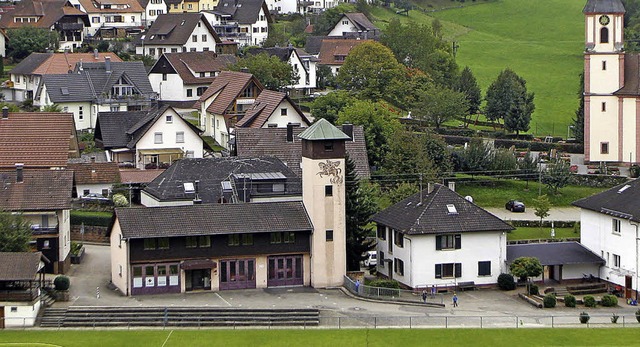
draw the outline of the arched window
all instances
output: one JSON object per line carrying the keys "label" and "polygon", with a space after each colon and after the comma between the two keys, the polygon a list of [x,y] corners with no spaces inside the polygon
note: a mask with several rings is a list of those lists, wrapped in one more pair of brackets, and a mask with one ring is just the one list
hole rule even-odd
{"label": "arched window", "polygon": [[604,27],[600,29],[600,43],[608,43],[609,41],[609,32],[608,28]]}

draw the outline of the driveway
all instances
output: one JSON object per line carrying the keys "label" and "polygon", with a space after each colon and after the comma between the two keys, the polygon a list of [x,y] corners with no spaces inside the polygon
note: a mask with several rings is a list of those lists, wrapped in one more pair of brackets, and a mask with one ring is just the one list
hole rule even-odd
{"label": "driveway", "polygon": [[[536,221],[540,219],[535,215],[535,211],[532,207],[528,207],[524,213],[520,213],[512,212],[503,208],[486,208],[487,211],[505,221],[516,220],[532,220]],[[580,221],[580,209],[576,207],[555,207],[550,209],[549,213],[550,215],[543,220],[550,221]]]}

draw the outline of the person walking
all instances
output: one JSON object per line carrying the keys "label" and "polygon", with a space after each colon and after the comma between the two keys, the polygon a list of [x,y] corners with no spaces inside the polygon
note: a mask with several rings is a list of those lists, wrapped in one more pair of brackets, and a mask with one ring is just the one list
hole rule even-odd
{"label": "person walking", "polygon": [[452,299],[453,301],[453,307],[458,307],[458,298],[455,292]]}
{"label": "person walking", "polygon": [[427,294],[426,290],[423,290],[422,293],[422,297],[423,303],[425,303],[426,305]]}
{"label": "person walking", "polygon": [[436,291],[436,286],[434,285],[432,285],[431,290],[431,298],[434,299],[435,299],[437,290]]}

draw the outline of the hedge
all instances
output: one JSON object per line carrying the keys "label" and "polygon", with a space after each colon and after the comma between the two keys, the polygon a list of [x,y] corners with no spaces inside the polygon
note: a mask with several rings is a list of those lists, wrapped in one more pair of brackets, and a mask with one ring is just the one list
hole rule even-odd
{"label": "hedge", "polygon": [[[582,144],[574,143],[552,143],[506,139],[494,139],[495,148],[509,148],[513,146],[516,148],[528,148],[532,151],[549,151],[552,149],[556,149],[563,152],[583,154],[584,152],[584,147]],[[467,136],[441,135],[447,144],[454,145],[462,145],[471,141],[471,137]]]}
{"label": "hedge", "polygon": [[108,227],[111,221],[113,213],[111,212],[80,211],[71,211],[71,225],[79,225],[83,224],[87,226],[97,226]]}

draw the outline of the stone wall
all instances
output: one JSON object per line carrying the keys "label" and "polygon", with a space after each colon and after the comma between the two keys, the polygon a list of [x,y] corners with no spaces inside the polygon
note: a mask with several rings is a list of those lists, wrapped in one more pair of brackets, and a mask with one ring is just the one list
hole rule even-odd
{"label": "stone wall", "polygon": [[84,226],[84,235],[81,234],[81,225],[71,225],[71,237],[72,241],[82,242],[80,241],[99,243],[109,244],[109,238],[107,235],[108,228],[99,226]]}

